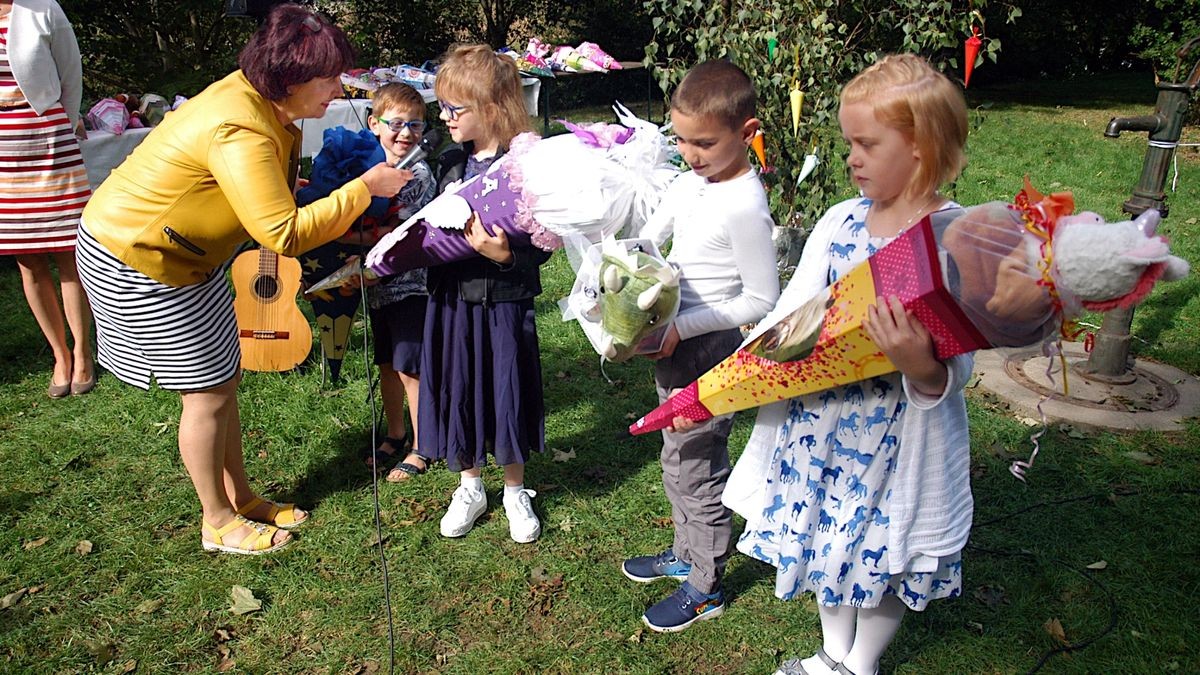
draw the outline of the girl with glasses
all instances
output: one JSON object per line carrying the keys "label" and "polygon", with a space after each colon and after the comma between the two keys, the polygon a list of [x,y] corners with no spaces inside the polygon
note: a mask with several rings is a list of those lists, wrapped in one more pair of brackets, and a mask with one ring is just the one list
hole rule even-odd
{"label": "girl with glasses", "polygon": [[[431,457],[444,458],[451,470],[460,472],[461,482],[440,525],[443,537],[464,536],[488,506],[481,475],[489,456],[504,469],[503,499],[512,540],[529,544],[540,536],[540,523],[531,505],[535,492],[524,488],[524,465],[534,452],[544,451],[544,416],[540,359],[534,316],[534,298],[541,293],[539,266],[550,257],[527,239],[508,238],[502,230],[487,231],[475,215],[465,228],[467,239],[481,256],[428,269],[429,293],[419,403],[420,449]],[[515,62],[483,45],[453,47],[438,72],[435,84],[442,118],[455,144],[439,158],[439,187],[482,173],[506,151],[512,138],[530,127]]]}

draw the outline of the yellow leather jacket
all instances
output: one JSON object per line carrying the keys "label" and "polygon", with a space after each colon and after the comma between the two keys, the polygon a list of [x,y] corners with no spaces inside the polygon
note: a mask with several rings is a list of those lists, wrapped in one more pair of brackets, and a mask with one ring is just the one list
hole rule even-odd
{"label": "yellow leather jacket", "polygon": [[203,281],[249,238],[282,255],[294,256],[341,236],[371,203],[367,184],[356,178],[328,196],[302,208],[296,206],[293,190],[298,164],[300,133],[293,125],[281,126],[269,102],[258,93],[239,70],[208,87],[164,119],[94,193],[81,218],[92,235],[125,264],[169,286],[185,286]]}

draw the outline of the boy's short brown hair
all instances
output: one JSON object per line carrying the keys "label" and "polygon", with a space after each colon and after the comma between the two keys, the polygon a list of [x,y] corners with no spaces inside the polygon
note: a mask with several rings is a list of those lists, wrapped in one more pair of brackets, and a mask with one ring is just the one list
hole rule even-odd
{"label": "boy's short brown hair", "polygon": [[746,121],[756,116],[756,93],[752,80],[738,67],[726,59],[703,62],[690,69],[676,89],[671,100],[671,108],[691,117],[708,117],[716,119],[733,129],[740,129]]}
{"label": "boy's short brown hair", "polygon": [[382,86],[373,93],[371,107],[371,114],[377,117],[380,112],[385,111],[398,110],[416,113],[424,120],[426,113],[426,104],[420,93],[409,84],[394,82]]}

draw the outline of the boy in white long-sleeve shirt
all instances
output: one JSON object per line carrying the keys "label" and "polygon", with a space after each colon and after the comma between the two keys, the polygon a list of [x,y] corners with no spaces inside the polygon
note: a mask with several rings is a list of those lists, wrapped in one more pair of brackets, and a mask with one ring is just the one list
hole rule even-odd
{"label": "boy in white long-sleeve shirt", "polygon": [[[743,71],[728,61],[709,61],[692,68],[673,94],[671,116],[680,151],[692,170],[675,180],[640,235],[661,244],[674,234],[669,260],[681,271],[681,301],[679,313],[656,354],[655,378],[660,403],[734,352],[742,340],[739,326],[761,319],[774,305],[780,294],[771,234],[772,221],[765,194],[745,152],[760,125],[755,116],[755,89]],[[732,514],[720,501],[730,470],[727,445],[733,417],[727,414],[681,430],[665,430],[661,456],[664,488],[670,502],[675,532],[673,546],[660,554],[635,557],[624,561],[623,570],[628,578],[644,583],[667,577],[685,581],[674,594],[649,608],[642,619],[653,631],[681,631],[697,620],[719,617],[726,605],[721,581],[732,538]]]}

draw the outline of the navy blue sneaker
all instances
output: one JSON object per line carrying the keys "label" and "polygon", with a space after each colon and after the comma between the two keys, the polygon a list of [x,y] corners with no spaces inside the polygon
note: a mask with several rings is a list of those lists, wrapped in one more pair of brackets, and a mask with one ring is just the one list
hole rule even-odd
{"label": "navy blue sneaker", "polygon": [[673,554],[673,549],[669,548],[657,555],[641,556],[628,559],[623,562],[622,569],[624,573],[629,579],[641,583],[648,583],[665,577],[682,581],[686,580],[691,569],[691,564],[680,560]]}
{"label": "navy blue sneaker", "polygon": [[658,632],[680,632],[696,621],[715,618],[723,614],[725,607],[725,597],[720,587],[712,594],[699,593],[690,583],[685,581],[672,595],[650,607],[642,617],[645,624],[652,630]]}

